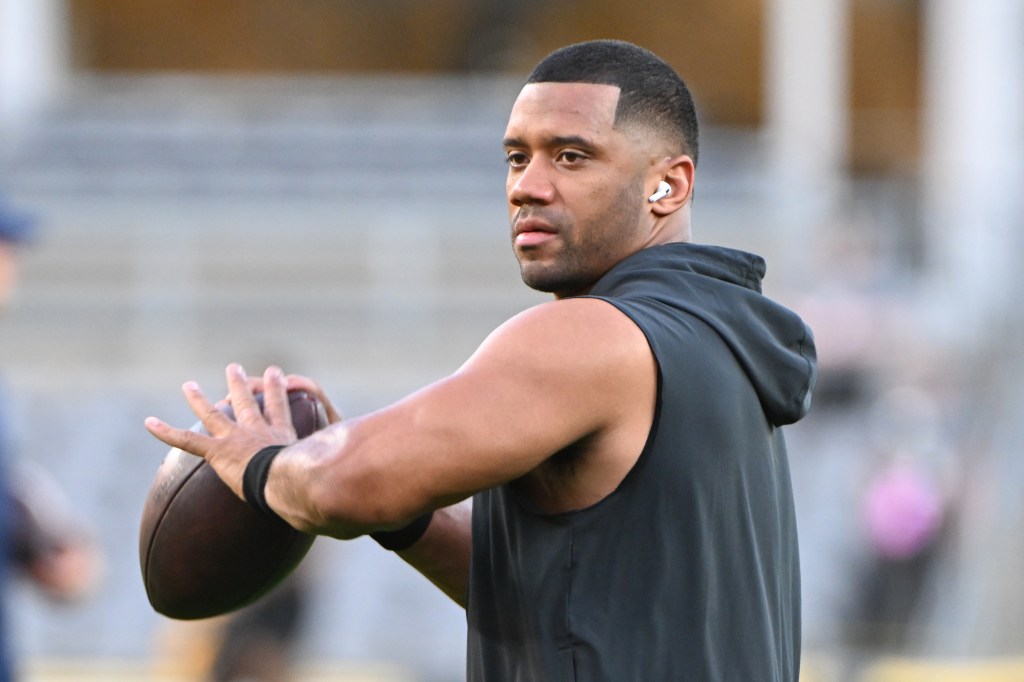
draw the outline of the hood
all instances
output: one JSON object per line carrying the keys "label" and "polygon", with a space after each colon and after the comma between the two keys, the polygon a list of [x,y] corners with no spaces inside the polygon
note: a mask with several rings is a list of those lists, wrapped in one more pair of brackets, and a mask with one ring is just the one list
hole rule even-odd
{"label": "hood", "polygon": [[[615,296],[626,300],[633,295],[654,299],[697,317],[715,330],[728,346],[754,386],[766,415],[772,424],[779,426],[795,422],[807,414],[817,374],[816,353],[811,329],[795,313],[762,295],[760,286],[766,270],[764,259],[756,255],[723,247],[686,243],[672,243],[642,250],[615,266],[598,282],[589,294],[599,296],[604,292],[615,291]],[[634,277],[639,271],[644,273],[642,281]]]}

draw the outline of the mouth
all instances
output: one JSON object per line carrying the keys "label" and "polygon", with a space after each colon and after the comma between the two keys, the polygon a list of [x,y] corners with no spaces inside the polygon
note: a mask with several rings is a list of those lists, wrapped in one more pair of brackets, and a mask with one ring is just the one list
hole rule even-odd
{"label": "mouth", "polygon": [[524,217],[516,219],[513,226],[514,242],[515,247],[527,248],[539,245],[557,236],[557,230],[548,223],[540,219],[529,217]]}

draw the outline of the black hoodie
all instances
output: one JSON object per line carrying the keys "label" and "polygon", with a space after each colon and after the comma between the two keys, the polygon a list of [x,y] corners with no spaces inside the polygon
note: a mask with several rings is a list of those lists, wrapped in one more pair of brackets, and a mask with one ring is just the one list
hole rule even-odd
{"label": "black hoodie", "polygon": [[766,268],[760,257],[725,248],[679,243],[645,249],[618,264],[597,283],[589,295],[610,302],[631,318],[646,335],[659,369],[657,405],[649,439],[636,464],[615,491],[590,508],[551,516],[532,511],[507,485],[479,493],[474,499],[472,560],[467,613],[469,624],[468,679],[474,682],[553,681],[606,682],[689,680],[696,682],[794,682],[799,675],[800,599],[797,539],[787,457],[780,427],[806,415],[816,375],[814,344],[809,329],[794,313],[762,296],[759,286]]}

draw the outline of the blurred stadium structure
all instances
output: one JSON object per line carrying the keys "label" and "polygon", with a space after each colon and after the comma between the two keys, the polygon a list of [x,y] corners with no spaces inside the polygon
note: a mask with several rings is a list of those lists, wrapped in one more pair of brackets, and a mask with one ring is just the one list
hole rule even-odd
{"label": "blurred stadium structure", "polygon": [[[143,497],[163,451],[140,427],[149,413],[191,423],[177,387],[190,377],[219,392],[224,364],[235,359],[255,369],[271,361],[320,379],[350,415],[370,410],[456,368],[496,324],[542,298],[521,286],[507,242],[500,137],[525,67],[565,41],[610,36],[634,40],[664,55],[691,82],[704,115],[705,133],[695,209],[696,239],[760,252],[769,259],[768,292],[803,312],[817,332],[823,373],[813,415],[789,433],[801,521],[805,590],[805,681],[1024,680],[1024,541],[1024,452],[1024,320],[1015,261],[1024,236],[1024,6],[1016,0],[750,0],[631,3],[589,0],[521,4],[479,0],[287,3],[0,0],[0,189],[43,218],[43,237],[28,251],[18,303],[0,324],[0,358],[16,404],[21,451],[50,467],[102,531],[110,574],[101,594],[84,606],[64,609],[19,592],[13,600],[19,647],[43,681],[146,673],[157,681],[201,665],[211,624],[172,625],[150,613],[137,573],[136,532]],[[301,644],[302,658],[348,679],[458,680],[463,666],[464,619],[441,595],[371,543],[319,541],[307,564],[312,594]]]}

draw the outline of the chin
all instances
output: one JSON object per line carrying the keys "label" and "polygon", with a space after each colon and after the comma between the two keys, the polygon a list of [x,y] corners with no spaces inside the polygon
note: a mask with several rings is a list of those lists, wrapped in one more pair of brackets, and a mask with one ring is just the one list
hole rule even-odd
{"label": "chin", "polygon": [[559,287],[559,278],[551,276],[551,273],[547,272],[542,268],[538,267],[536,263],[526,263],[520,262],[520,269],[522,281],[529,287],[535,290],[547,293],[554,293]]}
{"label": "chin", "polygon": [[592,285],[593,281],[582,281],[578,278],[567,277],[563,274],[547,272],[531,272],[529,268],[521,268],[522,281],[530,288],[540,292],[553,294],[559,299],[586,292]]}
{"label": "chin", "polygon": [[522,280],[529,288],[546,293],[554,293],[554,290],[546,279],[532,276],[529,275],[524,272],[522,275]]}

